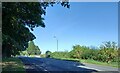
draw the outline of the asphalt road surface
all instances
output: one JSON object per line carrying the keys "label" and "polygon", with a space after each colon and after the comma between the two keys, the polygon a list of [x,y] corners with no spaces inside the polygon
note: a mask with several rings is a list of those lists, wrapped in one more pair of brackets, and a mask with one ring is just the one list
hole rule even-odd
{"label": "asphalt road surface", "polygon": [[112,73],[118,73],[117,70],[118,72],[118,68],[116,68],[105,66],[95,65],[93,64],[81,63],[70,61],[60,60],[49,58],[37,58],[33,57],[35,58],[25,57],[20,57],[20,58],[24,64],[25,66],[26,72],[29,73],[37,73],[46,72],[50,73],[51,72],[55,72],[60,73],[58,72],[64,73],[64,72],[68,73],[72,72],[73,73],[73,72],[78,73],[94,73],[102,71],[104,71],[106,72],[105,73],[107,72],[105,71],[109,71],[108,73],[111,73],[111,71],[116,71]]}

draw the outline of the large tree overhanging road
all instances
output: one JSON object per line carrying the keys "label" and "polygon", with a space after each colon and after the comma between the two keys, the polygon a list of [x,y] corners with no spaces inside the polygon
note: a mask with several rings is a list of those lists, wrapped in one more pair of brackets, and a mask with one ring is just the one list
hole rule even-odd
{"label": "large tree overhanging road", "polygon": [[[70,72],[71,71],[77,73],[75,72],[82,73],[94,73],[99,71],[119,71],[117,70],[119,69],[105,66],[100,66],[89,64],[84,63],[84,64],[76,62],[70,61],[59,60],[48,58],[34,58],[24,57],[20,57],[21,61],[22,60],[25,65],[26,71],[29,73],[35,72],[35,71],[39,73],[39,72],[43,71],[47,72],[51,71],[55,71],[59,72],[57,71],[62,72],[63,71]],[[117,73],[119,72],[115,72]]]}

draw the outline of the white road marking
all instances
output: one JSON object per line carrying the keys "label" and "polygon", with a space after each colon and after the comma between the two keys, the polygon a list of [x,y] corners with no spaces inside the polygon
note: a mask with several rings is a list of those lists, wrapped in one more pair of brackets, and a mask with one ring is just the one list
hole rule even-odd
{"label": "white road marking", "polygon": [[47,71],[45,68],[44,71]]}
{"label": "white road marking", "polygon": [[94,68],[83,66],[77,66],[77,67],[88,68],[86,69],[91,69],[99,71],[103,71],[95,68]]}

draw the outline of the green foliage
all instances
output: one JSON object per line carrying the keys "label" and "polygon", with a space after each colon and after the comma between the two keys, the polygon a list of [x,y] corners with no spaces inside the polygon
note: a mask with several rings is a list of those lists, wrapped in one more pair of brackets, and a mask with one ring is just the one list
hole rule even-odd
{"label": "green foliage", "polygon": [[[16,54],[20,54],[19,51],[24,51],[28,46],[28,42],[34,40],[36,38],[31,31],[33,31],[35,27],[40,27],[38,26],[45,27],[45,25],[43,21],[45,19],[41,16],[44,15],[45,15],[46,11],[44,10],[50,5],[52,6],[57,3],[55,2],[39,2],[41,3],[37,2],[2,2],[2,56],[5,57],[11,57],[11,55],[15,56]],[[69,2],[62,2],[61,5],[65,7],[69,8]]]}
{"label": "green foliage", "polygon": [[89,48],[89,47],[77,45],[73,46],[73,50],[72,50],[69,52],[53,52],[51,55],[51,57],[56,58],[69,58],[80,59],[84,59],[89,60],[90,59],[102,62],[108,62],[106,63],[114,62],[118,62],[118,53],[117,44],[116,46],[115,42],[109,42],[111,41],[107,42],[104,42],[103,45],[101,45],[99,49]]}
{"label": "green foliage", "polygon": [[[14,58],[16,57],[12,58],[2,58],[2,64],[1,62],[2,68],[2,73],[9,73],[10,71],[13,72],[14,70],[15,73],[26,73],[23,62],[18,58]],[[21,72],[19,72],[19,71],[20,71]]]}
{"label": "green foliage", "polygon": [[45,54],[41,54],[40,57],[45,58],[47,56]]}
{"label": "green foliage", "polygon": [[102,47],[100,47],[101,49],[99,51],[99,56],[101,60],[101,61],[109,63],[109,62],[113,61],[117,61],[118,55],[118,51],[117,46],[115,42],[113,42],[107,41],[109,42],[105,42],[102,46],[101,44]]}
{"label": "green foliage", "polygon": [[35,46],[35,55],[40,55],[41,53],[41,52],[38,46]]}
{"label": "green foliage", "polygon": [[51,51],[46,51],[46,56],[48,59],[51,55]]}
{"label": "green foliage", "polygon": [[51,57],[54,58],[69,58],[70,57],[69,52],[65,51],[66,52],[55,52],[51,53]]}
{"label": "green foliage", "polygon": [[81,55],[83,51],[82,50],[80,47],[80,45],[75,45],[77,46],[73,46],[73,50],[70,52],[72,52],[71,56],[74,58],[80,58]]}
{"label": "green foliage", "polygon": [[74,50],[70,51],[71,54],[71,58],[75,58],[80,59],[80,58],[85,59],[91,58],[93,54],[92,50],[90,49],[89,48],[89,47],[77,45],[76,45],[72,47],[74,48],[72,49]]}
{"label": "green foliage", "polygon": [[27,55],[28,56],[29,55],[27,51],[26,50],[24,51],[20,51],[20,55],[25,55],[23,56]]}
{"label": "green foliage", "polygon": [[33,41],[30,41],[29,44],[28,48],[26,50],[29,55],[40,55],[41,53],[41,52],[38,46],[35,45]]}

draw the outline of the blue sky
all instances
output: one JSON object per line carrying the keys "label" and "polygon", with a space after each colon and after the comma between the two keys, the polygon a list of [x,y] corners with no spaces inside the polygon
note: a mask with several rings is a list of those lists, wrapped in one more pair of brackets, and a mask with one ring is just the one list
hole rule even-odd
{"label": "blue sky", "polygon": [[113,41],[118,42],[118,7],[117,3],[111,2],[112,3],[104,2],[83,2],[71,2],[70,5],[70,9],[65,8],[63,7],[59,4],[57,4],[52,7],[51,6],[47,8],[46,13],[45,17],[44,15],[45,20],[44,21],[46,26],[45,28],[39,27],[34,29],[33,33],[35,34],[36,38],[34,41],[36,45],[38,45],[40,49],[42,52],[43,53],[48,50],[52,51],[52,52],[57,50],[56,41],[56,39],[52,37],[56,36],[58,40],[58,50],[61,51],[68,51],[72,50],[72,46],[76,44],[90,46],[99,46],[102,42],[107,41]]}

